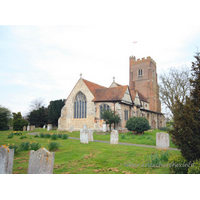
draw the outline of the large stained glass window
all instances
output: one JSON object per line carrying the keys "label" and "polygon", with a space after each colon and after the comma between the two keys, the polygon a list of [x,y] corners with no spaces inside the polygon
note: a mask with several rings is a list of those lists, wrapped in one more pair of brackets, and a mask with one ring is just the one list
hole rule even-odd
{"label": "large stained glass window", "polygon": [[74,106],[74,118],[86,118],[87,114],[87,103],[85,95],[81,92],[79,92],[76,97],[75,99]]}

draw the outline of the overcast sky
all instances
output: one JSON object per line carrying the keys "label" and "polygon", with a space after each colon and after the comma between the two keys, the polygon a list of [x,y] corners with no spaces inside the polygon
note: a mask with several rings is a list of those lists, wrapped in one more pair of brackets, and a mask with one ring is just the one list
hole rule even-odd
{"label": "overcast sky", "polygon": [[[9,1],[0,10],[0,88],[0,105],[8,108],[13,112],[21,112],[24,116],[29,110],[29,106],[32,100],[39,98],[44,98],[47,107],[51,100],[66,99],[80,77],[81,72],[83,78],[103,86],[109,87],[112,82],[114,76],[117,83],[124,85],[129,85],[129,57],[133,55],[139,58],[151,56],[157,64],[157,71],[158,75],[168,68],[173,67],[179,68],[185,65],[189,68],[194,60],[194,54],[200,46],[200,26],[198,5],[196,6],[197,1],[186,1],[190,3],[182,1],[146,1],[101,1],[98,4],[93,1],[74,1],[70,3],[61,4],[61,1],[57,1],[57,5],[50,2],[47,6],[44,1],[40,1],[40,8],[37,4],[28,4],[24,1],[14,1],[11,9]],[[29,11],[23,8],[15,9],[22,2],[26,4],[23,6],[29,6]],[[134,40],[139,43],[133,44]]]}

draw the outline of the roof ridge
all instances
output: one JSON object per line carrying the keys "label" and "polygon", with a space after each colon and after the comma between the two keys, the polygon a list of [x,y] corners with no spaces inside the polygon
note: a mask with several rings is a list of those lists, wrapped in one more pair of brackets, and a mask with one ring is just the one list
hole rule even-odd
{"label": "roof ridge", "polygon": [[88,82],[99,86],[104,88],[108,88],[106,87],[95,83],[82,78],[83,81],[87,81]]}

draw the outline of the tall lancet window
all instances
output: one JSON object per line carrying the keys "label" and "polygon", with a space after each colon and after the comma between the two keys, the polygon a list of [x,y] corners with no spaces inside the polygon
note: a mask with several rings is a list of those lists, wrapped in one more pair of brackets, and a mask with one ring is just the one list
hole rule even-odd
{"label": "tall lancet window", "polygon": [[74,106],[74,118],[86,118],[87,114],[87,103],[85,95],[81,92],[79,92],[76,97],[75,99]]}

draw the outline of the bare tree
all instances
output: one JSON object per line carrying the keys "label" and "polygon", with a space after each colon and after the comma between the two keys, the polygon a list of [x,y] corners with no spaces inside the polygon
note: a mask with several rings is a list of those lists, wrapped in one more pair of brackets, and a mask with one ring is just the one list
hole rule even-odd
{"label": "bare tree", "polygon": [[190,81],[189,81],[191,77],[190,74],[190,69],[185,66],[186,67],[174,68],[170,68],[168,72],[165,72],[159,76],[160,81],[159,86],[159,96],[161,100],[162,103],[166,105],[166,106],[171,112],[175,102],[175,96],[177,96],[181,103],[182,102],[183,103],[186,99],[186,95],[189,95],[190,89]]}
{"label": "bare tree", "polygon": [[35,99],[31,102],[30,106],[31,110],[37,110],[43,106],[45,106],[45,104],[44,99],[40,97],[40,98]]}

